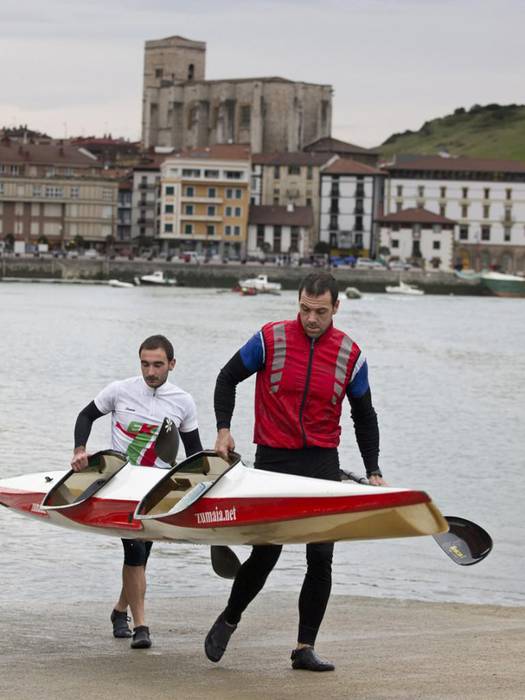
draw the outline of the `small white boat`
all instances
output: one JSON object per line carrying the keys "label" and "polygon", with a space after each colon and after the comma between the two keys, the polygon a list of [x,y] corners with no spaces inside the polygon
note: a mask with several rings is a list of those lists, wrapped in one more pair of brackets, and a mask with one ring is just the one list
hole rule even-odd
{"label": "small white boat", "polygon": [[424,291],[414,286],[404,282],[400,280],[398,285],[392,286],[386,286],[386,292],[390,294],[397,294],[413,296],[419,296],[424,295]]}
{"label": "small white boat", "polygon": [[347,287],[345,290],[345,294],[347,298],[352,299],[357,299],[362,298],[362,294],[357,288],[353,287]]}
{"label": "small white boat", "polygon": [[268,276],[264,274],[257,275],[257,277],[239,281],[239,286],[241,290],[248,289],[255,289],[256,292],[261,293],[278,293],[281,289],[281,284],[279,283],[268,281]]}
{"label": "small white boat", "polygon": [[166,277],[163,271],[157,270],[150,274],[139,276],[141,277],[135,277],[135,284],[143,286],[173,286],[177,284],[176,278],[170,278]]}
{"label": "small white boat", "polygon": [[116,279],[109,279],[108,281],[108,285],[112,287],[119,288],[131,288],[135,286],[131,283],[127,282]]}

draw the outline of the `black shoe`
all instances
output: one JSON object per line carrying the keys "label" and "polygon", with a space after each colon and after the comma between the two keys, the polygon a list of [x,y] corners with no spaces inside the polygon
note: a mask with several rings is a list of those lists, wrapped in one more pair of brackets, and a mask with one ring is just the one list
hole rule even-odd
{"label": "black shoe", "polygon": [[152,643],[150,637],[149,631],[149,627],[145,626],[139,626],[134,629],[133,634],[133,638],[129,646],[134,649],[142,649],[151,647]]}
{"label": "black shoe", "polygon": [[219,616],[206,636],[204,644],[206,655],[210,661],[217,662],[221,659],[227,647],[230,638],[238,625],[227,625],[223,611]]}
{"label": "black shoe", "polygon": [[113,625],[113,636],[117,638],[128,638],[132,636],[131,628],[130,630],[128,623],[130,619],[125,612],[121,612],[114,609],[111,614],[110,619]]}
{"label": "black shoe", "polygon": [[333,671],[335,668],[334,664],[323,660],[316,654],[313,647],[305,647],[303,648],[293,650],[291,654],[292,668],[296,670],[306,670],[318,672]]}

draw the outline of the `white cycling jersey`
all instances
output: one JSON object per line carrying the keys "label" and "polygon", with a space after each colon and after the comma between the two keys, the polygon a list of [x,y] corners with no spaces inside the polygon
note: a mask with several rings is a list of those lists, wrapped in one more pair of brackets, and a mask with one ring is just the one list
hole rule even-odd
{"label": "white cycling jersey", "polygon": [[95,404],[99,411],[105,414],[112,413],[112,448],[124,453],[132,463],[144,466],[157,466],[165,468],[171,466],[157,458],[154,449],[154,443],[160,427],[165,417],[172,419],[180,432],[189,432],[198,429],[196,404],[190,394],[172,383],[167,382],[155,389],[148,387],[141,375],[127,379],[115,381],[105,387],[94,399]]}

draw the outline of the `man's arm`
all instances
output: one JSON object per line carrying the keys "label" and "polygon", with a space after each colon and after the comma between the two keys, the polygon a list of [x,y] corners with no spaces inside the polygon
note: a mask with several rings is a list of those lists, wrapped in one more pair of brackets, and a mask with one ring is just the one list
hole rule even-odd
{"label": "man's arm", "polygon": [[194,430],[187,432],[180,432],[180,437],[184,447],[186,458],[194,454],[203,450],[198,428]]}
{"label": "man's arm", "polygon": [[264,346],[261,333],[257,333],[235,354],[221,370],[217,378],[214,395],[214,407],[218,434],[215,445],[215,450],[226,459],[229,453],[235,449],[235,443],[230,431],[230,426],[235,404],[236,385],[250,376],[264,366]]}
{"label": "man's arm", "polygon": [[80,471],[88,466],[88,457],[86,449],[87,441],[90,434],[93,422],[97,419],[104,415],[97,407],[94,401],[91,401],[79,414],[76,421],[74,431],[74,449],[73,458],[71,462],[71,468],[75,471]]}

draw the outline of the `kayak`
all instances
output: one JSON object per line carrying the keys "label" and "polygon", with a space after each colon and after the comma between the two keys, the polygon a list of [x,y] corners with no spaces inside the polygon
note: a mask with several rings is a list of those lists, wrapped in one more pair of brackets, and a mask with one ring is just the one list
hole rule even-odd
{"label": "kayak", "polygon": [[203,451],[191,456],[170,469],[136,466],[128,462],[123,454],[110,450],[91,455],[88,468],[80,472],[66,471],[46,471],[0,480],[0,504],[18,513],[55,525],[116,537],[215,545],[258,544],[279,544],[424,536],[447,532],[450,526],[426,492],[406,488],[378,487],[352,482],[337,482],[257,470],[244,466],[239,455],[233,453],[228,462],[213,451]]}

